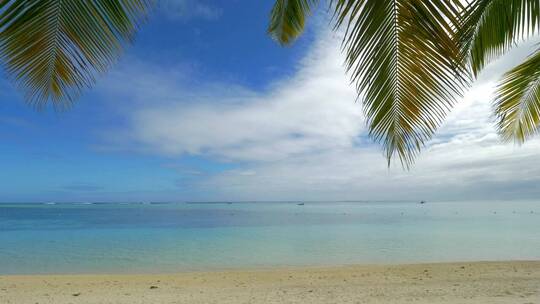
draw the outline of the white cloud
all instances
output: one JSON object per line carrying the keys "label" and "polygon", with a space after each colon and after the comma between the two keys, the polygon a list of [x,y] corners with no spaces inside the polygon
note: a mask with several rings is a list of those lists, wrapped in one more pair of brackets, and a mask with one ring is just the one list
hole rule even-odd
{"label": "white cloud", "polygon": [[540,193],[536,186],[540,180],[540,142],[537,138],[520,147],[499,142],[492,120],[490,103],[496,80],[502,72],[529,52],[530,44],[513,52],[488,69],[489,75],[482,77],[450,115],[438,134],[422,154],[410,172],[405,172],[398,165],[388,169],[379,148],[367,140],[360,102],[355,104],[355,93],[344,74],[338,39],[327,34],[322,34],[310,53],[299,65],[295,75],[272,84],[262,92],[253,91],[233,84],[193,84],[172,70],[154,69],[150,74],[147,67],[137,67],[138,71],[119,71],[123,86],[113,86],[117,94],[136,101],[125,129],[115,133],[126,144],[139,150],[175,158],[185,154],[201,155],[216,160],[238,163],[242,169],[230,170],[213,175],[199,182],[200,189],[212,189],[220,194],[213,199],[252,199],[271,200],[294,199],[411,199],[504,198],[538,197]]}
{"label": "white cloud", "polygon": [[140,106],[133,111],[127,138],[155,153],[167,155],[180,155],[184,153],[210,155],[227,160],[240,161],[273,161],[296,155],[352,146],[363,125],[360,104],[354,103],[355,93],[344,75],[337,45],[333,40],[319,43],[315,52],[302,61],[297,74],[289,79],[284,79],[270,87],[266,92],[255,92],[239,87],[223,85],[205,85],[201,88],[189,88],[178,85],[176,77],[164,77],[159,80],[145,78],[142,85],[136,80],[132,98],[139,99]]}

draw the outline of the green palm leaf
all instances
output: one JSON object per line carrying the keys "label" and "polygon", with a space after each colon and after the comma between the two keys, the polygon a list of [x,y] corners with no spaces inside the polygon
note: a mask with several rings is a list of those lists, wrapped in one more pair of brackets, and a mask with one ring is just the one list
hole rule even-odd
{"label": "green palm leaf", "polygon": [[522,144],[526,139],[538,132],[540,124],[540,50],[523,63],[506,73],[498,89],[495,104],[495,110],[499,119],[498,125],[501,136],[506,140],[514,140]]}
{"label": "green palm leaf", "polygon": [[[397,154],[402,164],[407,167],[411,164],[425,142],[430,139],[446,114],[462,91],[465,80],[462,76],[464,70],[459,61],[459,47],[454,37],[460,22],[459,15],[462,9],[460,0],[436,0],[432,1],[412,0],[334,0],[330,3],[335,12],[336,29],[344,26],[346,31],[343,43],[346,54],[346,65],[359,94],[363,99],[371,137],[383,145],[389,163],[393,156]],[[273,8],[270,32],[280,43],[287,44],[302,32],[306,15],[316,1],[282,1],[278,0]]]}
{"label": "green palm leaf", "polygon": [[527,37],[538,31],[540,26],[540,1],[536,0],[475,0],[468,5],[463,14],[463,23],[459,32],[460,41],[463,59],[470,61],[472,71],[475,76],[492,60],[503,54],[517,42],[522,39]]}
{"label": "green palm leaf", "polygon": [[271,19],[268,31],[271,36],[282,45],[287,45],[291,43],[302,33],[305,26],[306,17],[311,13],[312,8],[318,3],[318,0],[276,0],[273,8],[271,12]]}
{"label": "green palm leaf", "polygon": [[346,25],[344,44],[346,55],[346,64],[359,93],[363,99],[370,135],[378,142],[382,143],[389,163],[393,156],[397,154],[403,166],[408,167],[423,146],[432,136],[463,89],[462,69],[459,65],[459,49],[454,37],[459,20],[460,1],[444,0],[425,1],[419,0],[335,0],[337,26]]}
{"label": "green palm leaf", "polygon": [[[464,70],[460,60],[460,51],[455,35],[460,24],[460,14],[463,8],[459,0],[436,0],[432,1],[412,0],[334,0],[330,2],[335,12],[336,29],[345,26],[346,31],[343,43],[346,54],[346,65],[359,94],[363,99],[370,135],[383,145],[389,164],[394,155],[398,156],[403,166],[407,167],[411,164],[425,142],[430,139],[455,101],[456,97],[460,95],[466,82]],[[272,12],[270,32],[281,44],[289,43],[302,32],[306,15],[315,1],[277,1]]]}
{"label": "green palm leaf", "polygon": [[1,0],[0,5],[0,57],[8,74],[18,86],[24,91],[29,102],[39,107],[45,106],[51,99],[55,107],[67,106],[80,94],[81,90],[94,84],[96,76],[104,72],[116,61],[126,42],[131,41],[138,26],[144,18],[146,13],[153,4],[153,0],[39,0],[34,1],[22,0]]}

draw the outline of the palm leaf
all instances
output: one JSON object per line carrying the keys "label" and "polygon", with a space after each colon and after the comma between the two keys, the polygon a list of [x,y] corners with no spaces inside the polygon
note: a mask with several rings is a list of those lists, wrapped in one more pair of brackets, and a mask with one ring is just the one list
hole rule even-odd
{"label": "palm leaf", "polygon": [[334,0],[336,28],[345,26],[346,31],[343,43],[346,54],[346,66],[363,100],[370,136],[382,144],[389,164],[394,155],[398,156],[403,166],[408,167],[423,146],[432,136],[462,91],[466,80],[462,77],[464,69],[459,61],[459,47],[454,37],[460,21],[459,16],[461,8],[459,0]]}
{"label": "palm leaf", "polygon": [[469,61],[474,75],[477,76],[480,71],[492,60],[503,54],[517,42],[533,34],[538,32],[540,25],[540,1],[536,0],[475,0],[468,5],[463,14],[463,22],[459,34],[462,53],[462,58]]}
{"label": "palm leaf", "polygon": [[126,42],[131,41],[138,26],[144,19],[146,13],[153,4],[153,0],[41,0],[37,1],[19,0],[1,0],[0,5],[0,57],[8,74],[19,88],[23,90],[29,102],[39,107],[44,106],[51,100],[55,107],[68,106],[84,89],[94,85],[96,75],[103,73],[116,61]]}
{"label": "palm leaf", "polygon": [[507,141],[514,140],[522,144],[526,139],[538,132],[540,124],[540,51],[538,51],[523,63],[506,73],[498,89],[495,104],[495,111],[499,119],[498,124],[499,131],[502,137]]}
{"label": "palm leaf", "polygon": [[318,0],[276,0],[276,1],[271,12],[271,17],[270,24],[268,28],[268,31],[271,36],[282,45],[287,45],[291,43],[302,33],[305,26],[306,17],[311,13],[312,8],[318,3]]}

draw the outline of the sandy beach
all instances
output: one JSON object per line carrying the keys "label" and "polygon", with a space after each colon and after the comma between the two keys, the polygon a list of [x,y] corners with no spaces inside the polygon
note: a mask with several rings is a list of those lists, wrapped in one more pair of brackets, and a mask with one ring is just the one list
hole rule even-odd
{"label": "sandy beach", "polygon": [[275,303],[465,303],[516,303],[525,304],[540,303],[540,261],[524,262],[476,262],[379,266],[349,266],[329,268],[305,268],[270,270],[236,271],[140,275],[54,275],[0,276],[0,303],[8,304],[17,303],[53,303],[57,304],[78,303]]}

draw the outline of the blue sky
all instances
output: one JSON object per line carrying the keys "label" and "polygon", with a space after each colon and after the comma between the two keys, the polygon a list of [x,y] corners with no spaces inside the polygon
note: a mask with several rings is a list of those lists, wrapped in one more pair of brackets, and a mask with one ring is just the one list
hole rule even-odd
{"label": "blue sky", "polygon": [[540,145],[536,139],[521,147],[501,143],[497,138],[490,114],[489,100],[498,75],[529,53],[531,46],[525,45],[489,67],[449,118],[411,171],[405,173],[398,165],[388,169],[379,148],[367,138],[362,115],[361,103],[355,103],[355,95],[342,68],[343,57],[339,50],[339,34],[327,31],[325,17],[317,16],[310,24],[311,28],[293,47],[280,48],[265,33],[272,0],[256,1],[165,0],[152,15],[122,59],[66,112],[56,112],[51,109],[38,112],[27,105],[21,96],[4,77],[0,82],[0,201],[174,201],[199,200],[452,199],[534,198],[540,194],[536,186],[540,180]]}

